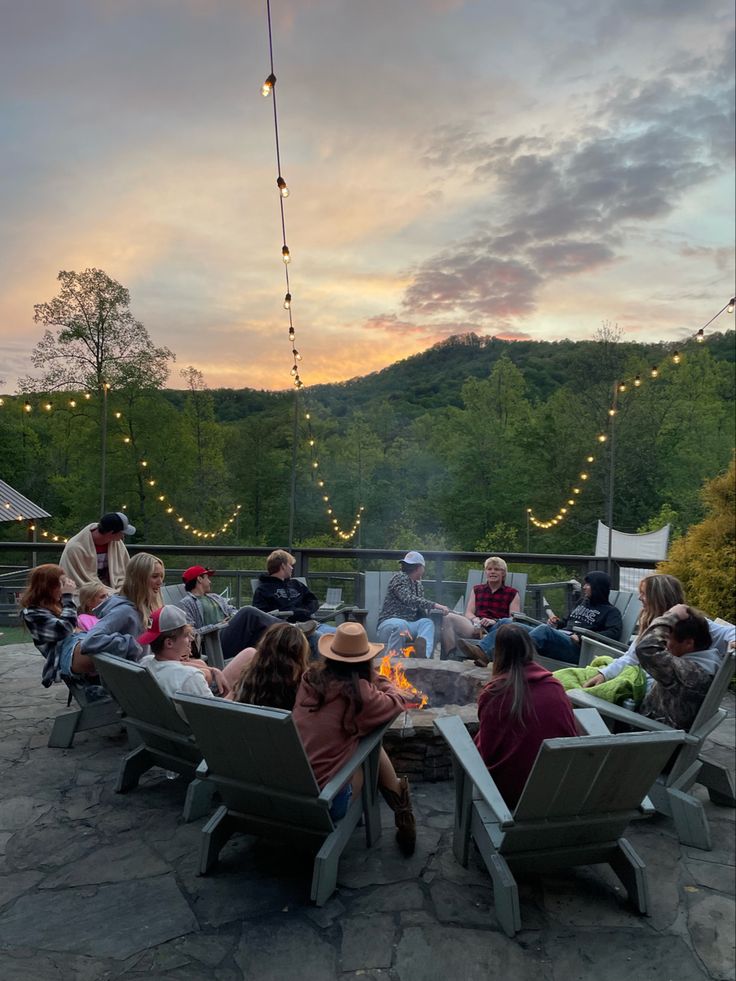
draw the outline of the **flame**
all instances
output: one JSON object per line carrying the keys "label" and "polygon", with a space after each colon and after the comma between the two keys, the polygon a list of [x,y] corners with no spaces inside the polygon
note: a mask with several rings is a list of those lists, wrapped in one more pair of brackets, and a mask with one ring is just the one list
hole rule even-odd
{"label": "flame", "polygon": [[382,676],[390,680],[394,685],[405,693],[416,697],[412,704],[414,708],[424,708],[428,702],[428,697],[409,682],[401,665],[397,664],[392,664],[392,652],[382,658],[378,673]]}

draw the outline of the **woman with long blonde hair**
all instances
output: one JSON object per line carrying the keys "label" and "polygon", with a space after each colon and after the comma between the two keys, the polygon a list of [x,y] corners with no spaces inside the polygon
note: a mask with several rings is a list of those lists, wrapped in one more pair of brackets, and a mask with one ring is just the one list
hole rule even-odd
{"label": "woman with long blonde hair", "polygon": [[100,620],[82,640],[82,654],[109,653],[130,660],[139,660],[143,653],[143,649],[136,639],[148,626],[152,612],[162,606],[160,590],[164,580],[165,572],[162,561],[149,553],[143,552],[136,554],[127,565],[124,581],[119,594],[110,596],[99,608]]}

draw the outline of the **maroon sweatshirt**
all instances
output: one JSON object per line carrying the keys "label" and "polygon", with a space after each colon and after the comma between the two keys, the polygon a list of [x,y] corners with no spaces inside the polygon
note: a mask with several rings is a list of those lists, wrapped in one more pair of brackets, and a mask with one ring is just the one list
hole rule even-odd
{"label": "maroon sweatshirt", "polygon": [[475,738],[475,743],[497,786],[508,806],[513,809],[518,801],[543,741],[548,738],[576,736],[577,731],[571,704],[562,686],[547,670],[533,662],[526,666],[528,697],[522,721],[510,719],[512,693],[510,689],[494,697],[493,692],[503,675],[498,676],[481,690],[478,701],[479,730]]}

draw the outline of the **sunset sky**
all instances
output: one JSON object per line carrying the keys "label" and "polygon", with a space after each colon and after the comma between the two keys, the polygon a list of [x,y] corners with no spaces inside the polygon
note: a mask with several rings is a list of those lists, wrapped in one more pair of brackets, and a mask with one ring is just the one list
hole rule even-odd
{"label": "sunset sky", "polygon": [[[355,377],[424,349],[444,337],[464,332],[537,339],[590,338],[603,321],[617,322],[630,340],[678,339],[693,332],[730,299],[734,284],[733,0],[528,0],[519,4],[501,0],[272,0],[283,174],[292,192],[285,203],[294,317],[305,384]],[[194,364],[210,386],[284,388],[291,384],[271,101],[259,93],[269,69],[265,0],[0,0],[0,123],[3,141],[0,188],[0,374],[7,392],[30,370],[29,356],[42,331],[33,321],[33,306],[56,295],[58,271],[99,267],[130,290],[133,314],[178,357],[169,385],[181,388],[178,370]],[[716,326],[734,326],[725,313]]]}

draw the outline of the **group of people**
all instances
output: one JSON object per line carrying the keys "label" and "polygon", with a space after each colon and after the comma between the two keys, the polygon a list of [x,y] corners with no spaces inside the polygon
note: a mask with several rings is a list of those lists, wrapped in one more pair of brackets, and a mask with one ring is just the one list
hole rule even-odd
{"label": "group of people", "polygon": [[[295,559],[282,549],[270,554],[251,606],[237,610],[212,590],[212,569],[193,565],[182,574],[187,593],[178,605],[162,605],[163,562],[149,553],[140,552],[120,567],[109,551],[131,527],[124,515],[117,515],[122,527],[107,532],[107,562],[100,561],[104,540],[76,554],[95,559],[95,576],[80,584],[82,560],[34,568],[21,600],[23,618],[44,660],[42,683],[47,687],[64,676],[96,684],[94,655],[103,652],[141,662],[169,696],[180,691],[291,710],[319,786],[324,786],[354,751],[360,738],[408,706],[404,693],[374,671],[373,658],[387,646],[401,647],[409,635],[420,653],[431,656],[434,644],[433,610],[442,617],[442,653],[457,656],[456,645],[470,646],[472,656],[492,660],[491,678],[479,695],[477,748],[510,807],[516,803],[544,738],[577,735],[575,720],[563,685],[534,659],[542,652],[577,664],[581,627],[618,639],[622,619],[608,601],[610,582],[604,573],[590,572],[583,584],[583,597],[565,622],[551,617],[548,623],[532,628],[512,621],[510,614],[519,609],[519,592],[505,585],[506,563],[496,556],[485,561],[486,581],[475,587],[463,616],[425,598],[421,582],[425,562],[420,552],[407,552],[390,584],[378,619],[378,643],[370,643],[363,625],[351,621],[324,630],[311,617],[319,605],[316,597],[292,576]],[[680,582],[669,575],[652,574],[639,584],[642,609],[637,635],[626,654],[602,668],[579,669],[575,683],[595,689],[631,665],[643,673],[646,692],[641,712],[675,727],[688,729],[729,645],[734,643],[734,628],[716,624],[686,604]],[[398,777],[388,756],[382,750],[379,768],[379,789],[394,812],[399,845],[406,854],[413,852],[416,832],[408,781]],[[227,619],[221,638],[227,665],[221,672],[197,658],[196,639]],[[333,802],[332,817],[339,819],[361,787],[362,773],[356,773]],[[291,622],[273,616],[270,611],[288,611]],[[94,526],[80,532],[95,543]],[[317,642],[318,659],[310,651],[310,637]],[[112,528],[104,515],[96,528]]]}
{"label": "group of people", "polygon": [[[83,529],[80,555],[89,561],[74,563],[75,581],[63,565],[44,564],[33,569],[21,599],[22,617],[44,659],[42,682],[46,688],[63,677],[87,684],[87,691],[105,694],[97,679],[93,655],[103,652],[141,663],[169,697],[178,692],[291,710],[319,787],[323,787],[354,752],[361,738],[408,706],[405,694],[374,671],[373,660],[384,645],[370,643],[362,624],[347,622],[336,628],[323,627],[310,618],[319,601],[302,583],[292,579],[294,557],[279,549],[267,559],[267,571],[260,579],[253,606],[237,610],[210,589],[213,570],[193,565],[182,574],[186,592],[179,605],[163,605],[160,595],[165,573],[161,559],[142,551],[123,563],[122,578],[116,573],[120,566],[98,560],[92,546],[95,531],[110,524],[103,519],[96,525]],[[405,855],[414,853],[416,828],[407,777],[398,777],[387,754],[381,749],[378,771],[379,790],[394,813],[397,843]],[[223,620],[229,620],[221,635],[224,654],[233,653],[222,672],[196,657],[195,639]],[[342,818],[363,784],[360,770],[341,789],[330,807],[333,821]],[[130,524],[124,525],[98,546],[120,543]],[[310,653],[309,637],[317,639],[318,661]],[[287,621],[271,615],[270,611],[290,611]],[[83,572],[91,577],[80,585]]]}

